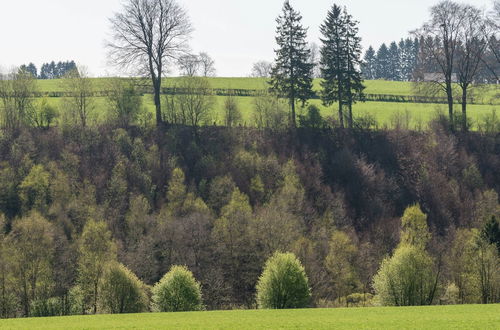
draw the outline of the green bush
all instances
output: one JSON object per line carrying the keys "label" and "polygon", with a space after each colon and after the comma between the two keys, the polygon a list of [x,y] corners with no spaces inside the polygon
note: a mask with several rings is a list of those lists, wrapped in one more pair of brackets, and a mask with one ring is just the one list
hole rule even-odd
{"label": "green bush", "polygon": [[31,317],[47,317],[58,316],[63,315],[63,310],[60,298],[51,298],[47,299],[41,299],[33,301],[31,305]]}
{"label": "green bush", "polygon": [[416,246],[404,244],[398,247],[391,258],[386,258],[382,263],[378,272],[375,276],[373,285],[379,301],[382,305],[398,306],[432,305],[436,291],[436,275],[434,271],[434,264],[432,259],[426,251]]}
{"label": "green bush", "polygon": [[153,295],[152,299],[154,309],[161,312],[197,311],[202,309],[202,299],[201,286],[195,279],[192,273],[184,266],[173,266],[169,272],[155,285],[152,291]]}
{"label": "green bush", "polygon": [[145,285],[128,269],[124,265],[117,263],[113,263],[107,271],[101,285],[100,306],[103,311],[115,314],[120,313],[139,313],[147,310],[148,300],[145,290]]}
{"label": "green bush", "polygon": [[259,308],[270,309],[280,309],[303,308],[308,306],[310,302],[311,294],[306,274],[304,268],[294,254],[290,253],[281,253],[277,252],[267,261],[263,272],[257,284],[257,301]]}

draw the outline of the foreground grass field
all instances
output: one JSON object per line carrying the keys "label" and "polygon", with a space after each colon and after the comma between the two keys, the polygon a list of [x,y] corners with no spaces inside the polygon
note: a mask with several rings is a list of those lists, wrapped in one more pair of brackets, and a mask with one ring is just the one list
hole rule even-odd
{"label": "foreground grass field", "polygon": [[281,310],[220,311],[212,312],[172,313],[160,313],[116,315],[78,316],[49,318],[0,320],[0,329],[157,329],[334,329],[500,329],[500,305],[460,305],[458,306],[401,307],[331,309]]}

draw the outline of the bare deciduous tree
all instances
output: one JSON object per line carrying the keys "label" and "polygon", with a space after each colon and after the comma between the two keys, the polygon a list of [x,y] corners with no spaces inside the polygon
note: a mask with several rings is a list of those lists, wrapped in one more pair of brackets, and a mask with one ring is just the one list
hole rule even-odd
{"label": "bare deciduous tree", "polygon": [[65,106],[70,113],[72,123],[85,127],[87,126],[89,118],[95,107],[94,97],[94,89],[92,81],[88,76],[85,68],[79,67],[81,68],[74,69],[67,73],[63,80],[62,85],[67,95],[65,102]]}
{"label": "bare deciduous tree", "polygon": [[482,61],[488,46],[488,41],[484,34],[487,26],[484,16],[480,10],[471,6],[465,6],[463,9],[465,17],[461,30],[457,56],[457,72],[458,84],[462,92],[462,130],[465,131],[468,129],[467,114],[468,92],[480,72]]}
{"label": "bare deciduous tree", "polygon": [[139,68],[143,73],[147,73],[153,85],[157,125],[161,124],[162,120],[161,105],[161,86],[162,78],[169,60],[177,60],[181,54],[187,54],[188,44],[187,44],[192,28],[187,13],[175,0],[127,0],[121,13],[116,13],[111,22],[113,33],[113,41],[108,44],[111,57],[117,64],[124,68]]}
{"label": "bare deciduous tree", "polygon": [[181,72],[179,73],[183,76],[192,77],[197,76],[200,68],[201,63],[199,57],[195,55],[190,54],[186,55],[180,56],[177,62],[179,68]]}
{"label": "bare deciduous tree", "polygon": [[433,79],[433,83],[437,84],[445,91],[447,98],[449,116],[451,128],[454,129],[453,96],[453,75],[455,68],[456,59],[461,28],[466,17],[463,6],[449,0],[444,0],[431,8],[431,19],[427,22],[419,29],[413,33],[421,39],[421,52],[425,53],[420,55],[428,59],[433,62],[439,71],[438,79]]}
{"label": "bare deciduous tree", "polygon": [[253,64],[251,75],[252,77],[265,78],[269,78],[270,76],[271,71],[272,67],[272,63],[265,61],[260,61]]}
{"label": "bare deciduous tree", "polygon": [[216,76],[216,74],[215,61],[205,52],[201,52],[198,56],[200,62],[201,72],[204,77],[212,77]]}

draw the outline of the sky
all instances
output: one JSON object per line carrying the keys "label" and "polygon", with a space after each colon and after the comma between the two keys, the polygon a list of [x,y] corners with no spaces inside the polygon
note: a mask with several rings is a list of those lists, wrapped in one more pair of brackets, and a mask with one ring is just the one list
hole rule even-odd
{"label": "sky", "polygon": [[[73,60],[86,67],[92,76],[103,76],[124,73],[109,65],[106,56],[105,41],[110,39],[109,18],[121,8],[123,0],[0,0],[0,72],[25,63],[34,62],[39,68],[43,62]],[[274,57],[276,18],[281,12],[283,0],[176,0],[187,10],[194,29],[190,43],[193,52],[204,51],[214,58],[218,76],[225,77],[249,76],[253,64],[260,60],[272,61]],[[419,27],[429,16],[429,8],[439,0],[290,0],[292,6],[302,13],[304,26],[308,27],[308,41],[319,43],[319,29],[333,3],[347,7],[348,12],[360,22],[359,27],[364,49],[371,45],[377,47],[384,42],[390,42],[408,36],[409,31]],[[470,0],[467,2],[483,9],[490,9],[493,0]]]}

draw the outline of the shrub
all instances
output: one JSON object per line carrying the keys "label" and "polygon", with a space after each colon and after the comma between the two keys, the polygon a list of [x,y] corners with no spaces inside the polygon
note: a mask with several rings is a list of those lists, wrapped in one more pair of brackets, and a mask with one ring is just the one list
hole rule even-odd
{"label": "shrub", "polygon": [[195,279],[191,271],[190,271],[184,266],[173,266],[169,272],[155,285],[152,291],[153,295],[152,299],[154,309],[161,312],[197,311],[202,309],[202,299],[201,286]]}
{"label": "shrub", "polygon": [[311,298],[311,292],[308,284],[308,280],[304,268],[294,254],[290,253],[281,253],[277,252],[267,261],[263,272],[257,284],[257,301],[259,308],[277,309],[303,308],[308,306]]}
{"label": "shrub", "polygon": [[373,285],[379,301],[382,305],[406,306],[425,305],[431,305],[433,301],[436,290],[436,275],[433,270],[434,266],[432,258],[422,249],[415,246],[404,244],[397,248],[392,257],[384,260],[383,261],[378,272],[375,276]]}
{"label": "shrub", "polygon": [[31,305],[31,312],[30,317],[47,317],[58,316],[63,315],[63,311],[62,307],[61,302],[58,298],[51,298],[47,299],[41,299],[33,301]]}
{"label": "shrub", "polygon": [[113,314],[120,313],[137,313],[146,311],[148,305],[147,296],[145,292],[145,285],[128,269],[124,265],[117,263],[113,263],[107,271],[101,285],[100,307],[105,311]]}

